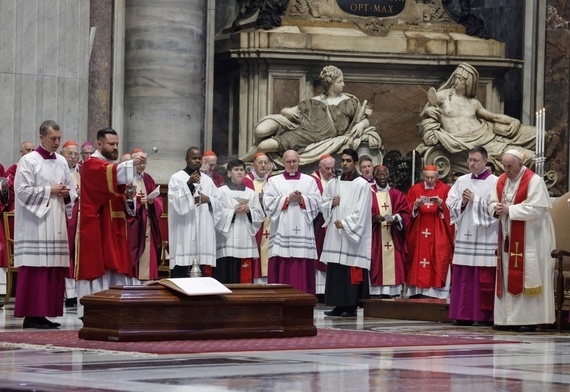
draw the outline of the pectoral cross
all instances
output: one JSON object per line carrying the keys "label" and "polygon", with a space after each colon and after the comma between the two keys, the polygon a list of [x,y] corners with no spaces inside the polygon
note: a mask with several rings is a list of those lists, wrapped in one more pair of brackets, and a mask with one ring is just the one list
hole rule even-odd
{"label": "pectoral cross", "polygon": [[384,203],[381,207],[385,209],[386,211],[390,206],[385,203],[387,202],[384,202]]}
{"label": "pectoral cross", "polygon": [[518,268],[518,257],[521,257],[521,259],[523,258],[523,254],[522,253],[518,253],[518,248],[519,242],[515,242],[515,253],[510,252],[510,256],[515,256],[515,259],[514,268]]}
{"label": "pectoral cross", "polygon": [[426,268],[426,265],[430,264],[430,262],[426,260],[425,256],[424,259],[420,261],[420,265],[421,264],[423,268]]}
{"label": "pectoral cross", "polygon": [[423,233],[426,239],[429,235],[433,234],[429,232],[427,227],[423,232],[421,232],[422,235]]}
{"label": "pectoral cross", "polygon": [[391,246],[390,242],[386,242],[386,244],[384,245],[388,250],[392,247]]}
{"label": "pectoral cross", "polygon": [[467,237],[467,240],[470,240],[470,237],[473,236],[473,235],[469,233],[469,231],[465,234],[463,235]]}
{"label": "pectoral cross", "polygon": [[266,231],[262,233],[262,237],[263,236],[266,238],[268,238],[270,234],[268,230],[264,230]]}
{"label": "pectoral cross", "polygon": [[295,229],[292,230],[295,231],[296,234],[299,234],[297,233],[302,230],[298,229],[298,228],[296,225]]}

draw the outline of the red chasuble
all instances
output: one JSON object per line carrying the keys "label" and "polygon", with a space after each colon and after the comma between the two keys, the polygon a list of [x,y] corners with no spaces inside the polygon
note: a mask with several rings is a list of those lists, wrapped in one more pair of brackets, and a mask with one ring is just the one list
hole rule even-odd
{"label": "red chasuble", "polygon": [[[154,203],[144,206],[140,203],[141,195],[137,195],[137,208],[135,217],[128,216],[127,221],[131,255],[131,264],[133,268],[133,273],[136,278],[140,280],[150,280],[158,278],[158,267],[161,259],[162,243],[159,225],[159,221],[163,211],[163,207],[162,198],[159,196],[154,199]],[[142,175],[146,196],[156,188],[156,184],[152,177],[144,171]],[[150,226],[150,233],[147,232],[147,226]]]}
{"label": "red chasuble", "polygon": [[407,234],[408,252],[406,263],[407,268],[406,283],[410,286],[416,286],[420,288],[441,288],[445,286],[448,271],[453,255],[454,233],[450,223],[449,211],[445,203],[450,187],[438,179],[434,189],[425,189],[424,182],[413,185],[408,192],[407,197],[410,212],[413,212],[414,201],[422,196],[437,196],[444,200],[440,209],[435,203],[428,203],[420,205],[418,215],[412,221],[410,228]]}
{"label": "red chasuble", "polygon": [[[373,219],[372,236],[372,253],[370,275],[371,284],[375,286],[394,285],[399,285],[405,283],[405,274],[404,269],[407,251],[405,239],[406,235],[406,229],[409,225],[411,217],[408,203],[404,194],[396,189],[390,188],[389,193],[391,208],[390,215],[394,215],[399,214],[403,221],[404,229],[400,231],[397,227],[397,223],[390,225],[391,241],[388,241],[382,238],[382,225],[386,226],[386,222],[375,222]],[[372,216],[380,215],[384,216],[387,210],[386,206],[378,204],[378,199],[373,191],[372,204]],[[384,265],[383,254],[383,249],[389,249],[391,246],[394,250],[393,257],[393,266],[388,266]],[[391,276],[385,276],[388,270]]]}
{"label": "red chasuble", "polygon": [[103,276],[107,270],[111,270],[132,277],[131,258],[127,236],[127,229],[124,196],[125,185],[117,185],[117,164],[110,163],[104,160],[92,157],[85,162],[82,169],[81,182],[80,212],[78,254],[76,261],[76,280],[92,280]]}

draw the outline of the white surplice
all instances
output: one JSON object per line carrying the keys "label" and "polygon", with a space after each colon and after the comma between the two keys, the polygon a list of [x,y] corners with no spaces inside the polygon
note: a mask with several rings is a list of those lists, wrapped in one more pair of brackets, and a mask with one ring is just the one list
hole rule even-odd
{"label": "white surplice", "polygon": [[[491,175],[484,180],[472,179],[471,173],[460,177],[449,191],[446,203],[450,212],[450,223],[456,227],[455,246],[452,264],[468,266],[489,267],[496,267],[497,260],[496,256],[497,242],[498,219],[494,218],[489,212],[489,199],[496,182],[497,176]],[[475,196],[474,201],[470,202],[461,211],[462,195],[465,189],[471,190]]]}
{"label": "white surplice", "polygon": [[[315,241],[313,221],[319,211],[319,205],[321,197],[315,180],[308,175],[301,174],[299,179],[286,179],[287,172],[270,178],[263,200],[266,214],[271,220],[269,257],[279,256],[285,258],[295,258],[316,259],[317,255]],[[284,208],[287,197],[296,190],[300,191],[306,208],[302,208],[298,203],[290,203],[286,210]]]}
{"label": "white surplice", "polygon": [[198,259],[199,264],[204,265],[216,266],[216,240],[215,227],[221,218],[222,214],[220,195],[219,191],[210,177],[202,173],[200,175],[200,192],[210,197],[210,205],[204,202],[198,206],[193,199],[198,196],[198,190],[192,193],[187,182],[190,177],[185,171],[181,170],[171,176],[168,186],[168,215],[170,270],[177,266],[191,266],[195,257]]}
{"label": "white surplice", "polygon": [[15,202],[14,233],[14,263],[16,267],[24,266],[39,267],[62,267],[69,268],[69,249],[64,198],[51,194],[51,184],[65,184],[70,190],[71,204],[76,198],[76,192],[74,184],[69,172],[67,161],[60,154],[55,154],[56,159],[44,159],[38,152],[34,151],[20,158],[16,174],[14,187],[16,198]]}
{"label": "white surplice", "polygon": [[[542,294],[529,296],[524,293],[514,296],[507,292],[508,266],[508,253],[504,251],[504,246],[500,246],[502,250],[503,287],[501,299],[495,294],[494,321],[496,325],[521,325],[550,324],[555,322],[554,287],[554,275],[555,261],[551,256],[551,252],[555,247],[555,233],[549,210],[552,206],[545,183],[538,175],[534,174],[529,182],[527,197],[522,203],[512,204],[523,175],[519,175],[515,181],[506,179],[502,202],[509,205],[509,215],[501,217],[503,239],[510,233],[510,221],[525,221],[524,254],[524,287],[531,287],[542,286]],[[495,186],[490,198],[489,213],[494,214],[498,201],[497,187]]]}
{"label": "white surplice", "polygon": [[[371,209],[372,199],[372,194],[369,183],[360,176],[352,181],[342,181],[338,178],[329,181],[323,193],[321,209],[327,229],[320,261],[328,263],[337,263],[342,265],[358,267],[369,270],[371,261],[372,235]],[[332,207],[332,197],[340,195],[340,202],[339,206]],[[333,223],[340,219],[344,228],[338,230]]]}
{"label": "white surplice", "polygon": [[[244,190],[231,190],[228,186],[224,186],[219,189],[221,195],[222,209],[222,216],[216,227],[217,231],[217,258],[225,257],[246,258],[255,258],[259,257],[259,253],[256,241],[256,234],[264,220],[265,216],[259,200],[258,194],[254,191],[248,188]],[[248,214],[235,214],[235,208],[239,205],[241,201],[245,202],[246,200],[250,210],[251,222],[248,218]]]}

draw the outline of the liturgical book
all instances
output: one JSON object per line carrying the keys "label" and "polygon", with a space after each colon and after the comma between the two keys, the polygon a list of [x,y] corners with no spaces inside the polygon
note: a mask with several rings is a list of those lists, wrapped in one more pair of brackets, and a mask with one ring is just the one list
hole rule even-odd
{"label": "liturgical book", "polygon": [[191,278],[167,278],[154,282],[148,284],[158,284],[181,293],[188,296],[214,295],[225,294],[231,294],[232,291],[215,279],[210,277],[195,277]]}

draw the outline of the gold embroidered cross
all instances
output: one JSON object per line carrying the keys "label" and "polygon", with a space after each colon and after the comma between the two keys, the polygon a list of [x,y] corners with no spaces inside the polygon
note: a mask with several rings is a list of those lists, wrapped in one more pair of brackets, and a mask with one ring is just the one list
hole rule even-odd
{"label": "gold embroidered cross", "polygon": [[523,254],[522,253],[518,253],[518,250],[519,242],[515,242],[515,253],[510,252],[510,256],[515,256],[515,261],[514,268],[518,268],[518,257],[520,256],[522,260],[523,256]]}

